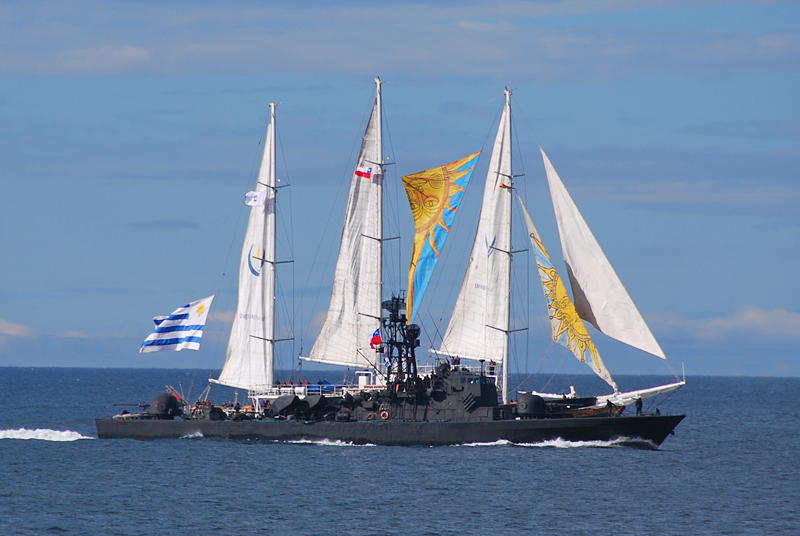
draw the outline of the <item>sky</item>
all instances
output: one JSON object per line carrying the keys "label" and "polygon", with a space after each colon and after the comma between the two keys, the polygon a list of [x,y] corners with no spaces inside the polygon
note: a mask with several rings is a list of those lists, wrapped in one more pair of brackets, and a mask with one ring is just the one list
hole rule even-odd
{"label": "sky", "polygon": [[[328,303],[348,186],[378,76],[383,80],[385,154],[392,163],[387,174],[386,236],[400,236],[386,246],[385,294],[404,290],[413,226],[399,178],[484,150],[423,305],[423,349],[444,327],[456,296],[475,228],[488,158],[505,87],[512,91],[515,182],[557,267],[564,267],[538,145],[544,148],[669,359],[668,364],[591,331],[612,373],[638,374],[800,376],[800,170],[800,6],[797,2],[576,0],[531,2],[495,1],[424,2],[308,1],[276,2],[70,1],[32,2],[8,0],[0,10],[0,366],[221,368],[234,307],[237,272],[246,214],[242,196],[254,186],[271,102],[277,102],[279,174],[281,180],[279,258],[292,261],[279,269],[281,331],[294,337],[281,351],[278,368],[291,368],[311,348]],[[527,253],[520,253],[515,275],[515,372],[588,372],[564,350],[549,344],[544,303],[539,288],[523,289]],[[214,293],[216,297],[201,352],[139,354],[137,349],[153,328],[152,318]],[[514,242],[524,250],[524,231]]]}

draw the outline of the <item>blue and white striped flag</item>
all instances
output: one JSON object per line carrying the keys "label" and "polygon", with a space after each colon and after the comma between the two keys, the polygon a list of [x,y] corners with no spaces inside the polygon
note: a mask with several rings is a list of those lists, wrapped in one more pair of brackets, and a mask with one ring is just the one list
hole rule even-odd
{"label": "blue and white striped flag", "polygon": [[213,295],[204,299],[192,302],[174,311],[171,315],[155,317],[156,330],[143,342],[139,353],[146,352],[166,351],[188,349],[199,350],[205,322],[214,297]]}

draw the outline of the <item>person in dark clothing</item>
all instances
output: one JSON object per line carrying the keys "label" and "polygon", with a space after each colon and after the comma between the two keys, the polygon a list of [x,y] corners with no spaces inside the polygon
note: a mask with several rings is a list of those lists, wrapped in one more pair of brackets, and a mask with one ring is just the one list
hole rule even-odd
{"label": "person in dark clothing", "polygon": [[641,398],[637,398],[635,403],[636,415],[641,415],[642,413],[642,408],[643,404]]}

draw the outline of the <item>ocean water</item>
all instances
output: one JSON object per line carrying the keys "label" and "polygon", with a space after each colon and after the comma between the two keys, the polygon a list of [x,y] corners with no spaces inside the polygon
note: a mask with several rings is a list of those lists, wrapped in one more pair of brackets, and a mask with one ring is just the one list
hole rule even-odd
{"label": "ocean water", "polygon": [[[687,413],[686,419],[657,451],[636,450],[609,444],[572,444],[558,441],[540,445],[517,446],[504,443],[433,448],[356,446],[334,443],[271,443],[194,438],[146,442],[96,439],[94,417],[109,417],[119,410],[112,403],[147,401],[167,384],[190,386],[194,373],[183,370],[40,369],[0,368],[0,535],[280,534],[414,535],[497,534],[675,534],[800,534],[800,379],[696,377],[659,407],[662,413]],[[664,382],[671,378],[619,377],[621,385]],[[580,393],[590,378],[572,378]]]}

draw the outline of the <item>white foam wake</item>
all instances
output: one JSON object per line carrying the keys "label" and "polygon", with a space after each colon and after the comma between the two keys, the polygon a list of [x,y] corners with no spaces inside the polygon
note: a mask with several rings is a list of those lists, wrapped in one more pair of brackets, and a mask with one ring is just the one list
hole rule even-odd
{"label": "white foam wake", "polygon": [[610,448],[622,446],[626,446],[631,440],[625,438],[621,438],[613,440],[576,441],[569,441],[559,438],[536,443],[520,443],[516,446],[527,447],[539,447],[562,448]]}
{"label": "white foam wake", "polygon": [[550,448],[610,448],[622,446],[626,446],[633,441],[626,438],[621,438],[613,440],[577,441],[568,441],[557,437],[556,439],[533,443],[513,443],[504,439],[488,442],[484,442],[466,443],[453,446],[460,447],[480,447],[503,446]]}
{"label": "white foam wake", "polygon": [[348,446],[357,447],[365,447],[376,446],[373,444],[356,444],[352,442],[343,441],[339,440],[321,439],[303,439],[299,440],[293,440],[287,441],[287,443],[300,444],[313,444],[325,446],[350,447]]}
{"label": "white foam wake", "polygon": [[63,431],[47,429],[38,429],[32,430],[22,428],[14,430],[0,430],[0,439],[10,439],[37,440],[61,442],[77,441],[83,439],[95,439],[73,431]]}

